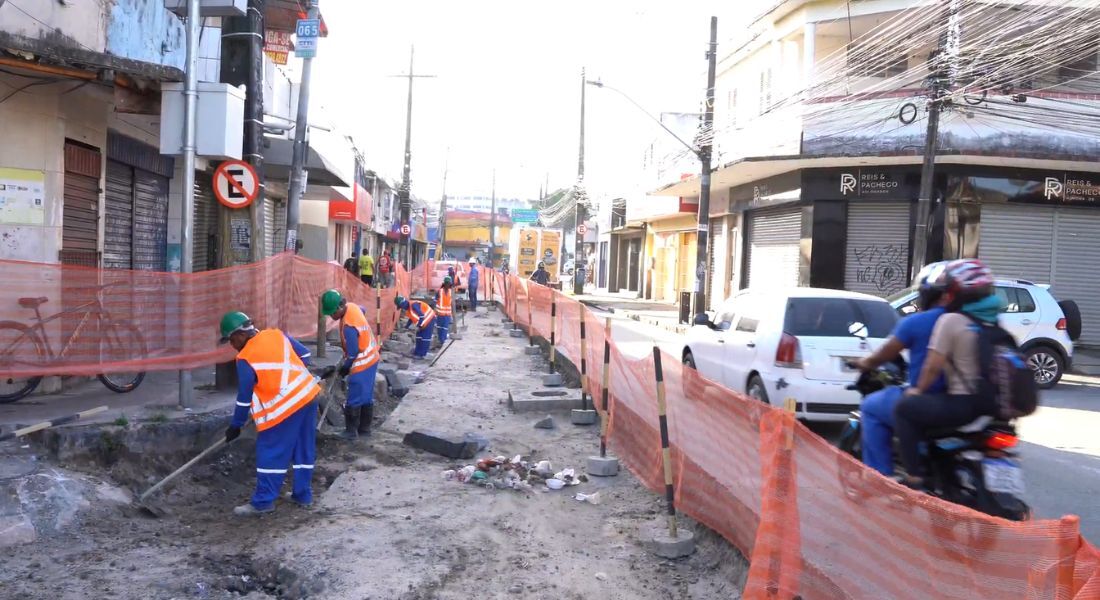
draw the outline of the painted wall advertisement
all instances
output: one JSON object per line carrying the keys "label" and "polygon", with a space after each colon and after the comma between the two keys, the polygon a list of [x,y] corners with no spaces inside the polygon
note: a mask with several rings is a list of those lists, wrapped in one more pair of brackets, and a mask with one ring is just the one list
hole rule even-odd
{"label": "painted wall advertisement", "polygon": [[557,230],[542,230],[540,238],[540,255],[539,259],[544,263],[546,269],[549,273],[551,281],[556,281],[558,277],[560,265],[561,232]]}
{"label": "painted wall advertisement", "polygon": [[44,199],[45,195],[45,174],[41,171],[7,168],[0,168],[0,223],[11,224],[43,225],[45,221]]}
{"label": "painted wall advertisement", "polygon": [[517,263],[517,273],[520,277],[527,278],[534,272],[538,261],[539,237],[539,229],[529,228],[522,230],[519,234],[518,254]]}

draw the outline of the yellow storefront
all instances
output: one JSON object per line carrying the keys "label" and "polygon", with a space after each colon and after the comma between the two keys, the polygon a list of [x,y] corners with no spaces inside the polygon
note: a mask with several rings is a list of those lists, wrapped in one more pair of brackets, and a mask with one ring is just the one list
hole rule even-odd
{"label": "yellow storefront", "polygon": [[648,224],[648,234],[646,242],[647,283],[652,299],[663,302],[672,303],[678,302],[680,292],[690,292],[694,289],[697,239],[696,227],[697,223],[695,214],[683,213],[663,218],[655,219]]}

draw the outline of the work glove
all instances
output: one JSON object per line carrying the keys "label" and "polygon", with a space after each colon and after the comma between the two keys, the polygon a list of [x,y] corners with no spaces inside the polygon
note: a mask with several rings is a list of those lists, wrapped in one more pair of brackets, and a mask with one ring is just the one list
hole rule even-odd
{"label": "work glove", "polygon": [[227,444],[230,443],[239,437],[241,433],[241,428],[233,425],[227,427],[225,434],[225,440]]}
{"label": "work glove", "polygon": [[325,366],[317,375],[322,379],[327,379],[331,377],[337,370],[336,366]]}
{"label": "work glove", "polygon": [[340,377],[347,377],[350,372],[350,364],[346,362],[341,365],[338,372],[339,372]]}

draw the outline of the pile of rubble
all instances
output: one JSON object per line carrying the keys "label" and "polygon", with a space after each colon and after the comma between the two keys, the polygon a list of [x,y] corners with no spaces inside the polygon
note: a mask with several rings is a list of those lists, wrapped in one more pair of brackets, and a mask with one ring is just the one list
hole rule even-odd
{"label": "pile of rubble", "polygon": [[[570,468],[555,472],[550,462],[545,460],[532,464],[517,455],[510,459],[504,456],[480,459],[476,464],[443,471],[441,475],[444,480],[477,485],[489,489],[508,489],[531,494],[537,489],[559,490],[588,482],[588,477],[583,474],[578,475],[574,469]],[[595,504],[599,504],[599,497],[598,493],[590,495],[577,494],[577,499]]]}

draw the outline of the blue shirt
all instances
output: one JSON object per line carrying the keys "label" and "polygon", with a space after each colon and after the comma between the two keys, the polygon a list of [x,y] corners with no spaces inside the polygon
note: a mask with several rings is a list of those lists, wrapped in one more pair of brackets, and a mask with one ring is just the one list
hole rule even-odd
{"label": "blue shirt", "polygon": [[479,274],[478,270],[475,266],[471,266],[470,271],[468,277],[468,287],[477,287],[479,282]]}
{"label": "blue shirt", "polygon": [[[909,372],[909,384],[915,387],[928,354],[928,346],[932,332],[936,322],[945,312],[940,306],[903,318],[896,326],[891,335],[902,343],[905,348],[909,350],[910,359]],[[926,391],[930,393],[943,393],[946,389],[946,383],[942,374],[939,379]]]}
{"label": "blue shirt", "polygon": [[[239,428],[244,426],[248,419],[251,406],[251,399],[258,379],[254,370],[245,360],[237,359],[236,363],[238,379],[238,393],[235,410],[231,424]],[[311,352],[302,344],[290,336],[286,336],[295,352],[308,368],[310,362]]]}

